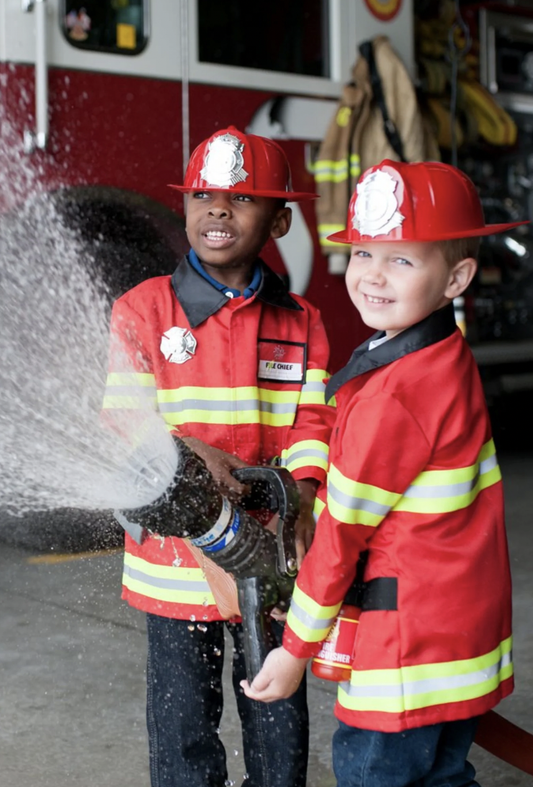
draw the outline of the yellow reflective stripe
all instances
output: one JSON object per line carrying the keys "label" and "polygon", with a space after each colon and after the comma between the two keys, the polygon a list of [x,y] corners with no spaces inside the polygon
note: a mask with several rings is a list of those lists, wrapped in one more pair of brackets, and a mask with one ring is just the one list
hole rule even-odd
{"label": "yellow reflective stripe", "polygon": [[352,178],[357,177],[361,174],[361,170],[360,157],[357,155],[352,155],[350,158],[350,174]]}
{"label": "yellow reflective stripe", "polygon": [[155,377],[152,373],[109,373],[107,377],[106,386],[102,405],[103,409],[145,409],[148,405],[152,410],[157,408]]}
{"label": "yellow reflective stripe", "polygon": [[338,698],[341,705],[349,710],[392,713],[396,714],[442,704],[463,702],[487,695],[513,674],[512,655],[512,637],[509,637],[491,652],[475,658],[440,663],[408,666],[387,670],[352,671],[350,680],[339,685]]}
{"label": "yellow reflective stripe", "polygon": [[318,226],[319,234],[325,236],[332,233],[344,230],[346,226],[345,224],[319,224]]}
{"label": "yellow reflective stripe", "polygon": [[303,440],[294,444],[288,449],[282,450],[281,457],[281,465],[285,467],[291,472],[301,467],[318,467],[327,471],[329,447],[327,443],[317,440]]}
{"label": "yellow reflective stripe", "polygon": [[336,117],[336,123],[341,127],[346,127],[348,124],[351,116],[352,110],[349,106],[343,106],[339,108]]}
{"label": "yellow reflective stripe", "polygon": [[123,583],[128,589],[141,595],[161,601],[192,604],[196,605],[215,604],[215,601],[201,567],[189,567],[163,566],[150,563],[139,557],[125,553],[124,562]]}
{"label": "yellow reflective stripe", "polygon": [[317,227],[319,236],[319,240],[322,247],[342,250],[346,253],[346,245],[335,241],[329,240],[328,236],[334,233],[344,231],[347,225],[343,224],[328,225],[319,224]]}
{"label": "yellow reflective stripe", "polygon": [[321,642],[326,638],[334,622],[342,603],[330,606],[321,606],[295,584],[287,619],[287,623],[297,636],[305,642]]}
{"label": "yellow reflective stripe", "polygon": [[321,382],[325,380],[327,381],[332,376],[327,370],[321,369],[308,368],[306,372],[306,384],[310,382]]}
{"label": "yellow reflective stripe", "polygon": [[228,425],[257,424],[279,428],[293,425],[294,419],[294,414],[281,414],[250,412],[228,413],[211,413],[203,411],[188,410],[180,413],[166,413],[161,414],[169,429],[181,426],[188,423],[195,423]]}
{"label": "yellow reflective stripe", "polygon": [[[231,388],[213,388],[185,386],[175,389],[159,389],[158,398],[161,403],[177,403],[190,400],[200,403],[204,402],[215,404],[219,403],[226,404],[230,402],[249,402],[258,400],[262,402],[290,402],[297,403],[300,395],[300,390],[281,391],[262,388],[254,386]],[[206,408],[210,407],[206,403]]]}
{"label": "yellow reflective stripe", "polygon": [[188,387],[158,391],[159,408],[166,422],[174,426],[192,422],[226,424],[231,425],[256,423],[279,427],[293,425],[301,390],[278,391],[252,386],[236,388],[210,388]]}
{"label": "yellow reflective stripe", "polygon": [[491,439],[483,446],[475,465],[449,470],[435,470],[422,472],[406,491],[394,510],[415,513],[423,513],[436,514],[459,510],[467,507],[472,504],[481,491],[501,481],[501,472],[497,462],[494,444]]}
{"label": "yellow reflective stripe", "polygon": [[322,512],[326,507],[325,501],[318,497],[316,497],[313,509],[313,515],[316,521]]}
{"label": "yellow reflective stripe", "polygon": [[299,401],[299,405],[311,405],[309,404],[325,405],[325,393],[326,383],[330,376],[325,370],[317,369],[307,369],[306,374],[306,380],[301,390]]}
{"label": "yellow reflective stripe", "polygon": [[155,375],[151,373],[138,373],[140,372],[124,373],[110,372],[107,376],[107,380],[106,384],[108,387],[115,386],[138,386],[155,387]]}
{"label": "yellow reflective stripe", "polygon": [[318,159],[315,163],[313,169],[315,182],[320,183],[328,182],[336,184],[341,183],[347,180],[350,174],[350,177],[357,176],[361,173],[360,158],[358,154],[352,153],[348,156],[338,160]]}
{"label": "yellow reflective stripe", "polygon": [[343,475],[335,466],[331,465],[328,475],[327,505],[330,512],[334,518],[347,524],[359,524],[376,527],[396,504],[402,495],[367,484],[357,482]]}

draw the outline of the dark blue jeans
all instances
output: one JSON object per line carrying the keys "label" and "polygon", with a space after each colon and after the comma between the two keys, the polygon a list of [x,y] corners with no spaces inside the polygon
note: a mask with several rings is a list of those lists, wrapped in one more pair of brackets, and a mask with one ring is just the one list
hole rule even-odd
{"label": "dark blue jeans", "polygon": [[466,759],[475,735],[478,718],[452,722],[417,728],[399,733],[385,733],[354,728],[341,722],[333,737],[333,765],[338,787],[480,787],[475,780],[475,769]]}
{"label": "dark blue jeans", "polygon": [[[242,625],[218,622],[203,623],[176,620],[148,614],[147,719],[150,753],[151,787],[224,787],[227,777],[226,754],[218,733],[223,709],[222,676],[224,657],[224,624],[234,639],[233,668],[233,686],[242,727],[244,760],[247,771],[246,787],[305,787],[308,755],[308,716],[305,681],[291,699],[268,704],[247,699],[239,684],[246,676],[242,644]],[[275,622],[276,635],[281,640],[282,626]]]}

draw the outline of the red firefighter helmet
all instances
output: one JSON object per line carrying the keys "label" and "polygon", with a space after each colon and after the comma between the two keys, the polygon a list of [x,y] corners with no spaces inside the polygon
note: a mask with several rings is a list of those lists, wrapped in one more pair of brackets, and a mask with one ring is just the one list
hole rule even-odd
{"label": "red firefighter helmet", "polygon": [[378,165],[367,169],[363,174],[350,201],[348,212],[348,227],[344,230],[331,235],[327,239],[342,243],[397,241],[434,241],[498,233],[529,222],[525,221],[501,224],[485,224],[482,206],[474,184],[464,173],[453,166],[437,162],[403,163],[385,159]]}
{"label": "red firefighter helmet", "polygon": [[266,197],[282,198],[288,201],[297,201],[317,198],[315,193],[292,192],[290,167],[284,152],[280,146],[271,139],[256,135],[243,133],[231,125],[226,129],[218,131],[202,143],[193,151],[188,164],[183,185],[168,184],[173,188],[183,192],[204,190],[213,191],[232,191],[238,193]]}

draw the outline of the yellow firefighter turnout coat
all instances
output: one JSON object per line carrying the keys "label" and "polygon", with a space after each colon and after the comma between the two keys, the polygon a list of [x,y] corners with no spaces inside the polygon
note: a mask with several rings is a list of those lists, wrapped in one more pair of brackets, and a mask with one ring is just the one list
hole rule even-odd
{"label": "yellow firefighter turnout coat", "polygon": [[[336,251],[346,251],[346,246],[327,240],[327,236],[345,228],[349,200],[361,173],[385,159],[400,160],[397,151],[393,148],[385,131],[383,113],[375,99],[368,60],[361,55],[353,67],[351,81],[344,86],[341,98],[322,142],[314,168],[316,189],[321,198],[315,203],[319,238],[322,251],[326,254]],[[401,140],[405,161],[440,160],[438,146],[422,117],[412,81],[402,61],[392,48],[388,38],[381,36],[371,41],[375,65],[380,78],[389,120],[393,123]]]}

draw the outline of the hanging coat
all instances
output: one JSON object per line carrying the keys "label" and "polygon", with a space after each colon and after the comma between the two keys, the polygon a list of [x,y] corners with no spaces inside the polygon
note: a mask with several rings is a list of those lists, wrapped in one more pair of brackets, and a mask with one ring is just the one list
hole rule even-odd
{"label": "hanging coat", "polygon": [[[351,81],[344,86],[341,98],[319,150],[314,169],[316,189],[320,196],[315,205],[321,250],[326,254],[338,251],[346,252],[346,246],[327,240],[327,236],[345,228],[349,201],[361,173],[386,158],[411,162],[440,159],[438,146],[422,117],[412,81],[402,61],[393,49],[387,37],[379,36],[371,41],[375,69],[370,69],[368,59],[361,54],[353,68]],[[376,99],[376,83],[372,84],[372,77],[377,75],[380,80],[387,116],[388,131],[395,130],[400,141],[401,149],[396,142],[394,148],[385,129],[383,111]]]}

